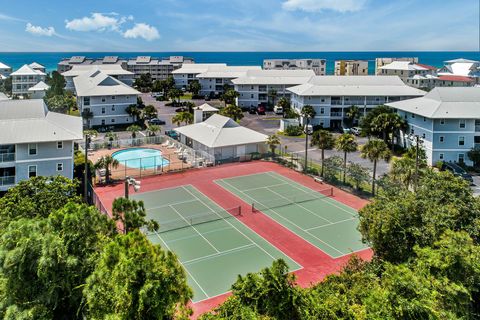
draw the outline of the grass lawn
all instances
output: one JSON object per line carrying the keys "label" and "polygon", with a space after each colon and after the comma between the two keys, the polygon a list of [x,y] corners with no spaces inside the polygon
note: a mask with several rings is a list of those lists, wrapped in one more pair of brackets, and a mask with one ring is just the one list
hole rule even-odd
{"label": "grass lawn", "polygon": [[278,131],[276,134],[279,136],[285,137],[288,138],[305,138],[305,133],[302,134],[297,136],[291,136],[287,135],[283,132],[282,131]]}
{"label": "grass lawn", "polygon": [[192,94],[190,93],[184,93],[181,97],[180,95],[180,99],[183,100],[191,100],[192,98]]}

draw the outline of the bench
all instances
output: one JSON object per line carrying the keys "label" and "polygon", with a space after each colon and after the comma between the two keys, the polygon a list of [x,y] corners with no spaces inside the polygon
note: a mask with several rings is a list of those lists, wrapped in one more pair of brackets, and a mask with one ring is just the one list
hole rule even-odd
{"label": "bench", "polygon": [[323,184],[323,179],[320,177],[314,177],[314,180],[315,182]]}

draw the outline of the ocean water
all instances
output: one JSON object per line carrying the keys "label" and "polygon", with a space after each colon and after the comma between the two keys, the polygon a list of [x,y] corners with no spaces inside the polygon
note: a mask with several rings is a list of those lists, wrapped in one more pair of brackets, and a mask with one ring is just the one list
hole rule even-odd
{"label": "ocean water", "polygon": [[369,60],[369,73],[374,75],[375,63],[375,58],[380,57],[418,57],[420,63],[440,67],[442,66],[444,61],[459,58],[463,58],[475,60],[480,60],[480,53],[471,51],[465,52],[428,52],[424,51],[418,52],[371,52],[47,52],[43,53],[29,52],[0,52],[0,61],[16,69],[27,63],[37,62],[45,66],[48,71],[56,70],[57,64],[62,59],[77,55],[95,58],[100,58],[106,56],[118,56],[121,58],[126,58],[135,57],[141,55],[148,55],[154,57],[165,57],[173,55],[181,55],[194,58],[196,63],[226,63],[233,66],[244,65],[262,65],[264,59],[292,58],[322,58],[327,60],[327,74],[333,74],[335,60],[346,59]]}

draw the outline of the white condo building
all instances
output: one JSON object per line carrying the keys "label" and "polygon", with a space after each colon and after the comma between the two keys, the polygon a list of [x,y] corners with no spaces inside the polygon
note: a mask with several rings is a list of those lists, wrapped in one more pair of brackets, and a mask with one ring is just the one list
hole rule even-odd
{"label": "white condo building", "polygon": [[446,76],[450,77],[454,76],[459,77],[464,77],[471,78],[476,83],[480,83],[480,62],[478,61],[470,60],[461,58],[457,59],[446,61],[444,66],[438,70],[438,76]]}
{"label": "white condo building", "polygon": [[178,69],[173,71],[172,74],[175,81],[176,88],[187,88],[192,81],[197,80],[196,76],[209,70],[209,68],[218,67],[226,67],[226,63],[218,63],[210,64],[197,63],[193,64],[187,64]]}
{"label": "white condo building", "polygon": [[251,70],[246,73],[246,75],[233,80],[234,88],[240,95],[237,99],[237,105],[242,108],[255,107],[262,105],[267,106],[271,98],[269,95],[272,91],[276,92],[277,99],[281,97],[285,97],[290,100],[290,93],[287,89],[291,87],[305,83],[316,74],[314,74],[313,70]]}
{"label": "white condo building", "polygon": [[69,70],[61,74],[64,76],[66,83],[65,89],[67,90],[74,91],[74,84],[73,80],[74,78],[86,73],[90,73],[97,70],[101,71],[103,73],[108,75],[121,81],[129,86],[133,86],[134,77],[133,73],[124,69],[118,64],[104,64],[100,65],[75,65]]}
{"label": "white condo building", "polygon": [[206,71],[197,75],[196,77],[199,81],[201,88],[200,94],[205,95],[218,95],[223,93],[225,86],[233,87],[233,83],[232,80],[238,78],[245,76],[247,72],[252,70],[261,71],[261,68],[258,66],[231,66],[219,67],[215,66],[211,67]]}
{"label": "white condo building", "polygon": [[286,89],[292,93],[291,97],[292,107],[300,114],[304,105],[309,105],[313,106],[316,112],[316,116],[309,122],[313,125],[317,125],[327,128],[331,128],[338,129],[342,127],[346,112],[352,105],[357,106],[362,109],[364,114],[370,109],[374,108],[379,105],[385,104],[390,102],[404,100],[422,96],[426,93],[421,90],[405,85],[398,76],[314,76],[306,83]]}
{"label": "white condo building", "polygon": [[108,126],[122,124],[134,123],[135,119],[126,112],[126,108],[130,105],[137,103],[137,97],[141,93],[117,79],[99,70],[91,70],[90,72],[84,73],[78,76],[73,79],[74,86],[77,97],[77,102],[78,108],[82,114],[91,112],[91,118],[84,118],[84,123],[89,127]]}
{"label": "white condo building", "polygon": [[390,64],[395,61],[406,61],[410,62],[414,64],[418,64],[419,60],[418,57],[401,57],[397,58],[387,57],[380,57],[375,59],[375,72],[376,76],[381,74],[381,70],[380,68],[386,65]]}
{"label": "white condo building", "polygon": [[0,137],[0,192],[6,191],[21,181],[36,176],[53,176],[60,175],[72,179],[74,162],[74,142],[83,139],[81,118],[48,111],[42,99],[31,99],[29,100],[16,100],[0,101],[0,126],[2,130]]}
{"label": "white condo building", "polygon": [[311,70],[317,75],[326,75],[326,59],[265,59],[263,62],[263,69],[266,70]]}
{"label": "white condo building", "polygon": [[[12,94],[15,96],[25,96],[29,94],[29,89],[37,84],[41,81],[45,81],[46,74],[42,69],[40,65],[34,64],[29,65],[25,64],[20,68],[10,74],[12,81]],[[32,65],[36,67],[38,68],[33,68]]]}
{"label": "white condo building", "polygon": [[401,142],[406,146],[412,145],[418,136],[423,142],[427,155],[429,165],[435,165],[438,161],[455,162],[463,162],[469,165],[473,164],[466,155],[473,147],[480,147],[480,88],[475,87],[463,88],[453,88],[437,87],[423,97],[407,100],[387,103],[387,105],[395,109],[407,122],[409,127]]}
{"label": "white condo building", "polygon": [[153,81],[158,80],[164,80],[171,76],[173,71],[179,69],[185,64],[194,64],[194,59],[182,56],[172,56],[165,58],[154,58],[150,56],[139,56],[134,59],[129,59],[126,63],[126,69],[134,74],[135,79],[139,78],[143,74],[150,74]]}
{"label": "white condo building", "polygon": [[0,62],[0,80],[3,80],[10,76],[11,72],[12,72],[12,68],[5,64]]}

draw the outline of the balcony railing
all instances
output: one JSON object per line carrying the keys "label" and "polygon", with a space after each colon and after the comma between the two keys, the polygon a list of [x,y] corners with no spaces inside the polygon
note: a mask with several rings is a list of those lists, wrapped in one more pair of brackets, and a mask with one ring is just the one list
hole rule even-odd
{"label": "balcony railing", "polygon": [[475,124],[475,132],[480,132],[480,125]]}
{"label": "balcony railing", "polygon": [[2,153],[4,154],[0,154],[0,163],[5,162],[11,162],[15,161],[15,153]]}
{"label": "balcony railing", "polygon": [[15,176],[3,176],[5,177],[0,177],[0,186],[4,186],[13,185],[15,184]]}
{"label": "balcony railing", "polygon": [[331,112],[330,115],[332,117],[341,117],[343,116],[342,112]]}
{"label": "balcony railing", "polygon": [[331,103],[331,105],[342,105],[342,101],[340,100],[332,100]]}

